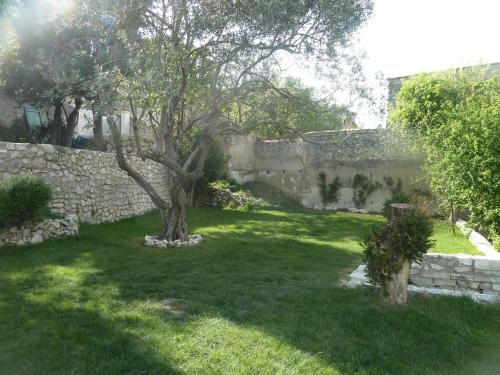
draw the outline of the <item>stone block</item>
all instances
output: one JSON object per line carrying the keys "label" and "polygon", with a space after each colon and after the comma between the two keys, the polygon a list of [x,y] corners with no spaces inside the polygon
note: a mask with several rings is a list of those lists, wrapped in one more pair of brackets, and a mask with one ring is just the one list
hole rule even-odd
{"label": "stone block", "polygon": [[421,270],[420,268],[414,268],[413,265],[410,269],[410,274],[412,275],[416,275],[420,274]]}
{"label": "stone block", "polygon": [[31,238],[30,242],[33,246],[33,244],[37,244],[43,242],[43,238],[41,234],[37,233],[35,233],[35,235]]}
{"label": "stone block", "polygon": [[430,286],[432,283],[432,278],[426,278],[418,276],[410,276],[410,282],[415,285],[418,286]]}
{"label": "stone block", "polygon": [[475,274],[472,274],[463,276],[469,281],[485,282],[492,283],[499,283],[500,285],[500,274],[499,274],[495,277]]}
{"label": "stone block", "polygon": [[421,272],[421,276],[423,277],[430,278],[441,278],[439,279],[445,278],[450,279],[451,274],[449,272],[443,271],[428,270],[424,270]]}
{"label": "stone block", "polygon": [[482,290],[487,291],[492,290],[492,285],[494,285],[490,282],[481,282],[478,287],[479,290]]}
{"label": "stone block", "polygon": [[431,266],[430,267],[431,269],[439,271],[444,269],[444,267],[438,264],[433,263],[429,265]]}
{"label": "stone block", "polygon": [[499,271],[500,273],[500,259],[490,259],[484,258],[486,259],[475,259],[474,264],[474,268],[480,270],[495,271]]}
{"label": "stone block", "polygon": [[434,286],[451,287],[457,287],[458,285],[456,280],[454,280],[443,278],[433,278],[431,283],[429,284]]}
{"label": "stone block", "polygon": [[468,288],[475,290],[477,290],[480,284],[479,282],[472,281],[468,281],[467,284]]}

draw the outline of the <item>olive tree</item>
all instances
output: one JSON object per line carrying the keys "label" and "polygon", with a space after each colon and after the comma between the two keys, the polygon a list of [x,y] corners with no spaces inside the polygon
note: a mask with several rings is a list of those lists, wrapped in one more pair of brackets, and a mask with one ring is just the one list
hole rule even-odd
{"label": "olive tree", "polygon": [[[173,184],[169,202],[162,197],[138,170],[134,170],[123,155],[118,125],[109,117],[119,165],[147,192],[161,213],[164,227],[159,238],[168,240],[185,239],[187,235],[185,216],[186,194],[203,172],[210,145],[214,138],[222,134],[238,131],[238,122],[233,113],[234,103],[254,91],[269,86],[277,53],[304,54],[310,58],[330,56],[332,60],[337,57],[339,48],[346,46],[352,34],[370,14],[372,5],[370,0],[299,1],[295,0],[236,0],[230,1],[208,0],[165,0],[146,2],[128,2],[126,8],[116,14],[110,33],[124,36],[130,52],[127,73],[117,70],[112,77],[115,83],[102,84],[115,90],[108,97],[118,97],[130,104],[135,143],[140,156],[161,163],[173,173]],[[141,20],[141,27],[133,39],[121,32],[131,15]],[[154,147],[142,147],[141,130],[145,127],[138,124],[149,124],[155,135]],[[201,136],[190,152],[181,154],[180,150],[193,132],[198,132]]]}

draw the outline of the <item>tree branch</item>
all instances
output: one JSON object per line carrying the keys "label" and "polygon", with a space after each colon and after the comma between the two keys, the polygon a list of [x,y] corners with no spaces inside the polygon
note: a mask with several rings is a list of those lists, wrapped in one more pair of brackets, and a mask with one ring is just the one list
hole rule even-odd
{"label": "tree branch", "polygon": [[113,118],[108,117],[107,120],[109,126],[111,130],[113,141],[115,145],[116,151],[116,157],[119,167],[123,170],[139,185],[144,189],[151,199],[153,203],[158,209],[163,210],[167,206],[167,202],[159,195],[151,184],[136,171],[133,169],[127,161],[123,153],[123,151],[120,132]]}

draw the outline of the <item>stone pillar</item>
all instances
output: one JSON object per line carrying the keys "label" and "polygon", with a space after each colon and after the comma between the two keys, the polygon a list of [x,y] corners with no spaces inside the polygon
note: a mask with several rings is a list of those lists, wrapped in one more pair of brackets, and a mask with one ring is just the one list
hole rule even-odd
{"label": "stone pillar", "polygon": [[[410,274],[410,262],[406,259],[401,259],[401,269],[399,273],[391,275],[391,279],[387,283],[385,290],[382,287],[381,294],[381,302],[389,304],[400,304],[398,305],[406,304],[407,300],[407,287]],[[404,214],[405,211],[409,209],[410,205],[402,203],[392,203],[389,208],[389,216],[388,214],[389,221],[392,221]]]}

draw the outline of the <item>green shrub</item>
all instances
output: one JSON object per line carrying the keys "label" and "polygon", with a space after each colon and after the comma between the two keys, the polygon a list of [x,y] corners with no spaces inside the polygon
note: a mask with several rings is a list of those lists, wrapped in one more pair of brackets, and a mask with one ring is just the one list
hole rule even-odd
{"label": "green shrub", "polygon": [[238,184],[233,180],[229,179],[224,179],[215,181],[209,183],[210,187],[217,189],[228,189],[234,192],[240,191],[242,190],[242,186]]}
{"label": "green shrub", "polygon": [[32,177],[18,177],[3,183],[0,187],[0,227],[17,226],[29,221],[34,222],[42,218],[43,214],[48,210],[48,204],[52,197],[52,191],[49,185],[44,181],[40,179]]}
{"label": "green shrub", "polygon": [[210,191],[208,198],[203,204],[207,207],[214,207],[236,209],[246,211],[254,211],[270,207],[270,204],[263,199],[253,196],[251,192],[243,189],[241,185],[236,184],[234,181],[225,180],[221,180],[209,183]]}
{"label": "green shrub", "polygon": [[401,270],[404,260],[408,260],[411,263],[415,262],[420,263],[424,254],[434,245],[430,239],[433,233],[433,224],[431,218],[426,214],[416,209],[411,208],[400,216],[389,222],[383,227],[371,232],[361,244],[363,247],[363,259],[366,265],[366,273],[371,282],[385,288],[392,275],[397,273]]}
{"label": "green shrub", "polygon": [[396,107],[391,111],[390,120],[393,129],[400,130],[405,135],[416,141],[416,146],[426,154],[425,168],[431,178],[431,188],[449,215],[450,211],[464,211],[469,214],[468,223],[473,227],[483,232],[494,242],[500,233],[500,208],[499,203],[500,189],[500,74],[494,70],[482,68],[474,68],[454,69],[447,72],[418,75],[405,80],[397,96]]}
{"label": "green shrub", "polygon": [[209,185],[213,182],[227,179],[227,163],[228,157],[225,153],[220,141],[214,141],[211,145],[209,154],[204,166],[203,176],[197,180],[194,192],[194,203],[197,205],[201,205],[209,199],[210,191],[211,189]]}
{"label": "green shrub", "polygon": [[410,201],[410,196],[402,192],[394,192],[391,197],[387,198],[384,202],[383,207],[383,213],[385,217],[388,217],[388,213],[390,205],[393,203],[409,203]]}
{"label": "green shrub", "polygon": [[493,234],[491,237],[491,241],[494,247],[497,251],[500,251],[500,234]]}

